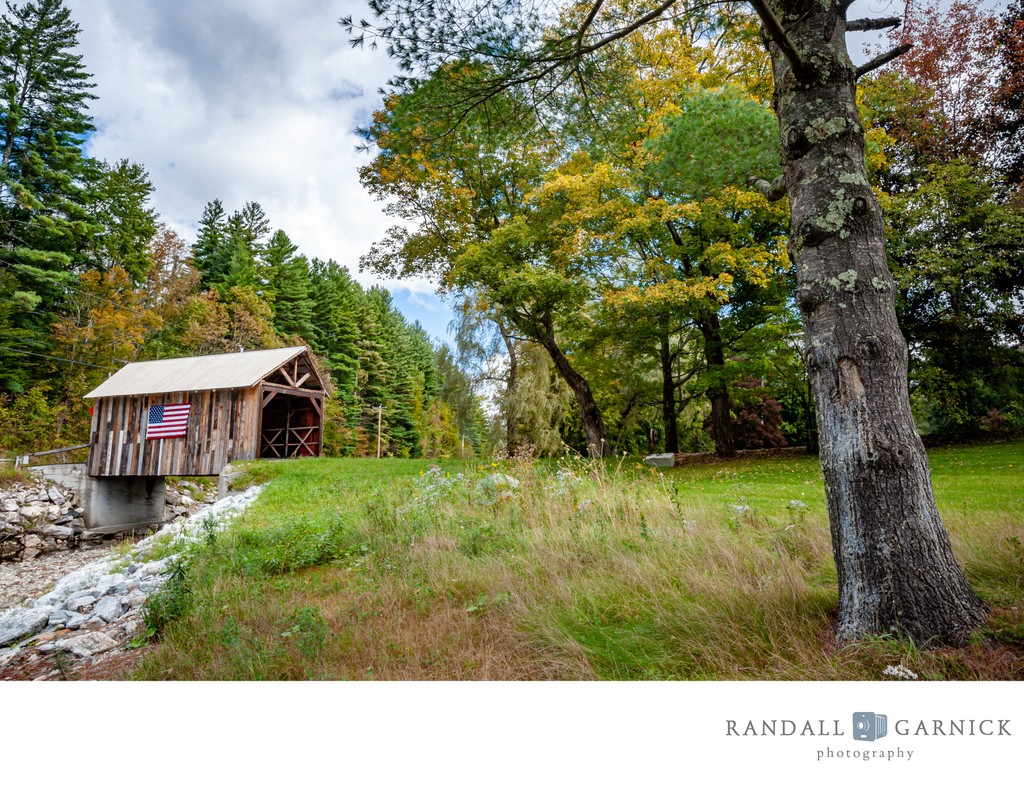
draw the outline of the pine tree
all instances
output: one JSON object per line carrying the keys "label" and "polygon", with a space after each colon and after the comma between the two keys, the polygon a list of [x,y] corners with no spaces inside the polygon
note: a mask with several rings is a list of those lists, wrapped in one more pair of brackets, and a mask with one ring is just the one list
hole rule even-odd
{"label": "pine tree", "polygon": [[105,268],[117,265],[125,269],[136,284],[144,281],[151,262],[149,248],[158,231],[156,211],[146,205],[154,189],[144,168],[125,159],[112,166],[100,165],[103,172],[94,209],[98,220],[105,228],[98,240],[97,252],[101,266]]}
{"label": "pine tree", "polygon": [[352,280],[346,269],[333,262],[313,259],[309,268],[313,321],[317,329],[311,343],[316,352],[327,359],[329,371],[336,388],[332,401],[328,414],[339,418],[340,422],[332,421],[330,434],[340,444],[332,449],[341,455],[350,455],[356,451],[360,409],[357,388],[360,373],[359,324],[361,310],[362,292],[358,284]]}
{"label": "pine tree", "polygon": [[297,248],[282,229],[273,234],[263,254],[263,261],[267,282],[267,296],[272,302],[275,329],[283,336],[299,336],[308,344],[312,344],[317,331],[313,323],[313,302],[310,297],[310,275],[307,261],[305,257],[295,255]]}
{"label": "pine tree", "polygon": [[[83,138],[93,128],[85,108],[93,85],[76,51],[79,29],[60,0],[40,0],[17,7],[9,2],[0,20],[0,260],[5,280],[0,287],[9,292],[13,307],[0,314],[0,335],[7,346],[36,351],[47,346],[53,308],[63,300],[74,266],[81,263],[100,228],[86,211],[99,169],[89,165],[81,149]],[[25,356],[0,352],[5,387],[16,391],[32,373]]]}
{"label": "pine tree", "polygon": [[227,219],[223,205],[219,199],[215,199],[206,205],[199,223],[196,243],[192,247],[194,264],[201,274],[201,286],[208,287],[221,281],[226,271],[226,260],[217,256],[227,237]]}

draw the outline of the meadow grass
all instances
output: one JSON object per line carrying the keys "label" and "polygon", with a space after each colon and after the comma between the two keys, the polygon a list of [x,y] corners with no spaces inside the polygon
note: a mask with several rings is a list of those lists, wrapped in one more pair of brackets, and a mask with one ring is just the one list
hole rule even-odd
{"label": "meadow grass", "polygon": [[1024,443],[938,449],[930,453],[936,495],[957,553],[974,587],[992,609],[988,627],[963,648],[927,649],[904,639],[882,637],[839,649],[832,634],[837,596],[820,471],[815,457],[740,460],[669,470],[650,469],[635,459],[479,464],[409,460],[342,459],[252,463],[249,479],[268,486],[240,521],[194,548],[149,619],[159,639],[133,676],[144,679],[849,680],[886,678],[886,668],[901,666],[923,679],[1018,679],[1024,676]]}

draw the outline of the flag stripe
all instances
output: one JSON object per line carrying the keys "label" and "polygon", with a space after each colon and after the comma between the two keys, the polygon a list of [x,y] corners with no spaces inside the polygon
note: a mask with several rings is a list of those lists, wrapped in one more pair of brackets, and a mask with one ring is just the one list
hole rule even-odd
{"label": "flag stripe", "polygon": [[146,436],[146,440],[182,437],[186,436],[187,423],[190,410],[190,404],[162,405],[154,405],[149,407],[148,414]]}

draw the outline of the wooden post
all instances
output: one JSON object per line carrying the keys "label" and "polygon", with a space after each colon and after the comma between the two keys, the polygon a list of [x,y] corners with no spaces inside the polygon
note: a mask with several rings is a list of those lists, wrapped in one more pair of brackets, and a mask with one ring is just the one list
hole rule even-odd
{"label": "wooden post", "polygon": [[378,410],[378,424],[377,455],[378,460],[381,455],[381,438],[382,416],[382,405],[379,405]]}

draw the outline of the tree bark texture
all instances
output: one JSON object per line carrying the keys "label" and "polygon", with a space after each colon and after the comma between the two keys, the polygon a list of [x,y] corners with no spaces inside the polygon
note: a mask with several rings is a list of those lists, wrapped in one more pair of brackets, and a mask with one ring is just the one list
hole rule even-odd
{"label": "tree bark texture", "polygon": [[662,377],[662,416],[665,433],[664,446],[664,453],[679,453],[678,429],[676,412],[675,387],[670,339],[668,335],[661,335],[660,340],[660,357]]}
{"label": "tree bark texture", "polygon": [[511,458],[519,451],[518,425],[518,404],[517,400],[518,368],[517,348],[511,336],[502,322],[498,320],[498,329],[505,344],[509,359],[509,366],[505,391],[506,417],[506,453]]}
{"label": "tree bark texture", "polygon": [[545,324],[542,331],[537,331],[537,339],[548,353],[558,373],[573,392],[576,399],[587,444],[589,457],[611,456],[612,450],[607,438],[601,414],[588,383],[573,367],[556,342],[551,324]]}
{"label": "tree bark texture", "polygon": [[710,421],[710,432],[715,445],[716,454],[721,457],[733,457],[736,453],[734,440],[728,387],[723,377],[726,364],[725,354],[719,318],[714,312],[709,312],[695,320],[704,340],[704,352],[708,369],[717,380],[706,392],[711,404]]}
{"label": "tree bark texture", "polygon": [[791,210],[790,252],[797,272],[797,300],[804,322],[804,358],[816,408],[821,459],[840,594],[837,640],[847,642],[872,634],[901,633],[919,642],[960,642],[985,619],[985,611],[956,562],[934,501],[926,455],[911,414],[907,384],[907,347],[896,320],[893,279],[886,264],[881,211],[867,179],[862,125],[855,105],[856,71],[846,53],[844,7],[828,0],[773,0],[770,5],[793,47],[781,46],[767,34],[775,78],[774,102],[781,133],[781,156]]}

